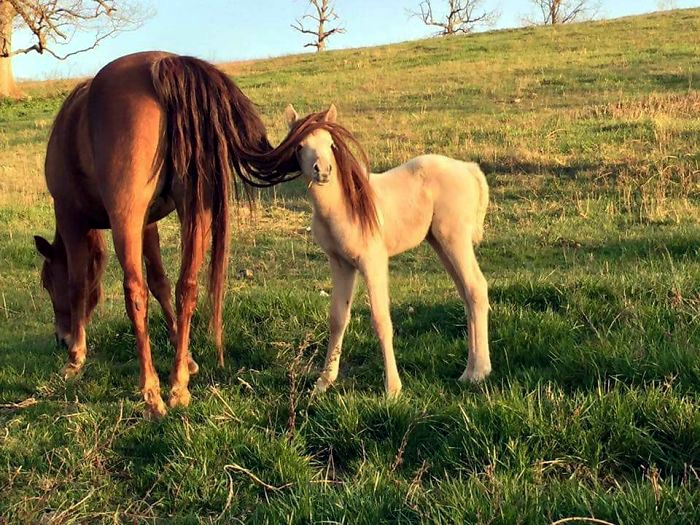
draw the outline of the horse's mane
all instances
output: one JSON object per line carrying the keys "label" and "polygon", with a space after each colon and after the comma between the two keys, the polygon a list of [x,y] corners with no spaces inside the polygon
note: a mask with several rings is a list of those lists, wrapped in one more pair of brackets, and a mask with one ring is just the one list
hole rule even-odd
{"label": "horse's mane", "polygon": [[295,157],[296,146],[310,133],[318,129],[323,129],[329,133],[333,140],[333,151],[338,169],[338,175],[342,192],[348,204],[351,214],[359,223],[363,233],[371,233],[378,228],[377,212],[373,192],[369,182],[368,156],[354,135],[346,128],[336,123],[326,121],[328,110],[308,115],[295,122],[286,138],[276,149],[288,149]]}

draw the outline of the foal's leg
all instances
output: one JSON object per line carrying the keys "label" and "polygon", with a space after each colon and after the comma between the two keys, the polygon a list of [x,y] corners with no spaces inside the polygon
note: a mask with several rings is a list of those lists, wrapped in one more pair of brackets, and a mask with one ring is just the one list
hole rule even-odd
{"label": "foal's leg", "polygon": [[469,355],[467,367],[459,379],[463,382],[468,381],[477,382],[487,377],[491,371],[491,367],[488,343],[488,312],[489,308],[487,283],[480,269],[475,256],[471,240],[461,236],[447,237],[440,239],[430,236],[429,241],[440,257],[446,269],[455,282],[458,292],[465,305],[465,312],[468,318]]}
{"label": "foal's leg", "polygon": [[[140,388],[150,416],[160,417],[166,414],[166,407],[161,397],[159,379],[152,362],[150,341],[148,331],[148,291],[143,275],[143,224],[142,220],[130,220],[120,215],[111,218],[115,251],[124,272],[124,292],[127,313],[132,323],[136,340],[140,366]],[[135,208],[130,211],[135,217],[140,210],[144,216],[147,211]]]}
{"label": "foal's leg", "polygon": [[[188,406],[191,398],[188,387],[190,372],[188,365],[191,321],[197,302],[197,277],[204,259],[205,253],[208,247],[208,242],[211,225],[211,212],[206,212],[197,219],[193,227],[193,245],[191,254],[183,253],[181,270],[176,289],[177,325],[177,341],[175,357],[170,379],[171,389],[169,401],[169,407],[182,406]],[[184,240],[186,225],[183,224],[182,233]]]}
{"label": "foal's leg", "polygon": [[[144,230],[143,249],[146,266],[147,283],[150,290],[161,306],[166,322],[171,343],[175,349],[177,346],[177,329],[175,315],[172,304],[171,295],[171,285],[164,268],[162,261],[158,228],[157,223],[153,223],[146,226]],[[190,355],[188,362],[188,367],[191,374],[196,374],[200,368]]]}
{"label": "foal's leg", "polygon": [[345,261],[336,257],[329,256],[332,280],[331,304],[330,309],[330,335],[327,353],[323,370],[315,385],[314,392],[319,393],[324,392],[337,380],[343,337],[349,321],[357,270]]}
{"label": "foal's leg", "polygon": [[67,226],[61,233],[65,245],[68,268],[68,283],[71,318],[71,327],[68,353],[70,359],[63,369],[62,374],[67,379],[77,375],[85,362],[87,350],[86,341],[86,332],[85,328],[87,315],[87,278],[89,258],[89,248],[87,236],[88,231],[83,228]]}
{"label": "foal's leg", "polygon": [[367,286],[370,299],[371,312],[373,325],[379,339],[382,348],[385,368],[385,389],[388,396],[392,397],[398,395],[402,387],[396,364],[393,346],[393,331],[389,305],[388,282],[388,257],[384,254],[381,256],[374,256],[362,266],[361,270]]}

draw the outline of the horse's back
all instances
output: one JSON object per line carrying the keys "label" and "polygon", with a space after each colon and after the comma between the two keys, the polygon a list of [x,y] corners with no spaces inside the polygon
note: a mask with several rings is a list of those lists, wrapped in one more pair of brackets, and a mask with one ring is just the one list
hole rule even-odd
{"label": "horse's back", "polygon": [[76,188],[84,188],[92,168],[92,155],[89,145],[88,128],[86,120],[86,102],[90,87],[90,81],[84,81],[77,85],[63,103],[54,121],[49,138],[45,160],[45,175],[47,186],[54,199],[60,200]]}
{"label": "horse's back", "polygon": [[144,153],[150,154],[152,160],[161,136],[162,119],[163,111],[157,99],[152,80],[151,69],[156,60],[168,55],[160,52],[145,52],[124,56],[110,63],[100,70],[92,82],[88,100],[88,115],[93,151],[100,162],[118,162],[128,152],[128,158],[123,162],[132,162],[135,154],[142,157]]}
{"label": "horse's back", "polygon": [[[158,149],[164,132],[163,111],[156,97],[150,69],[158,59],[169,54],[160,52],[144,52],[119,58],[102,68],[93,79],[77,86],[64,103],[56,118],[47,149],[45,170],[47,185],[57,205],[95,228],[106,228],[110,226],[110,209],[124,206],[123,201],[129,197],[126,192],[150,201],[154,193],[160,192],[165,182],[164,177],[156,176]],[[156,210],[152,219],[158,219],[173,210],[172,203],[161,203],[164,210]]]}
{"label": "horse's back", "polygon": [[[94,177],[108,213],[113,213],[112,208],[121,206],[120,201],[131,199],[152,200],[154,194],[160,194],[165,187],[165,177],[160,176],[158,158],[160,145],[164,134],[164,112],[154,89],[151,71],[154,63],[169,54],[161,52],[143,52],[122,57],[106,65],[94,78],[88,98],[87,114],[90,132],[90,141],[94,158]],[[156,219],[172,211],[172,204],[167,204],[164,211],[151,218]]]}

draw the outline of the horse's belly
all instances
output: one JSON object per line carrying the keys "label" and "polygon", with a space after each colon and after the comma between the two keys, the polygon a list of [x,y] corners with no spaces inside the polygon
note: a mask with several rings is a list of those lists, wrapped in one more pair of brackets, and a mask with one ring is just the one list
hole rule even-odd
{"label": "horse's belly", "polygon": [[148,222],[149,224],[157,221],[170,214],[175,208],[175,203],[170,197],[157,197],[152,203],[149,209],[148,216]]}

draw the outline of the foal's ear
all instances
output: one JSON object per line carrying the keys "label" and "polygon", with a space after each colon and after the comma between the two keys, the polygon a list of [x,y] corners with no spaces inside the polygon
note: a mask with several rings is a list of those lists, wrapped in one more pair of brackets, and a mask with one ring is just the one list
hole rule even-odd
{"label": "foal's ear", "polygon": [[284,109],[284,116],[285,122],[290,130],[298,119],[298,115],[291,103]]}
{"label": "foal's ear", "polygon": [[337,110],[336,106],[332,103],[326,113],[324,120],[331,123],[335,123],[337,119]]}
{"label": "foal's ear", "polygon": [[37,251],[46,259],[50,261],[54,254],[53,246],[44,238],[40,236],[34,236],[34,240]]}

